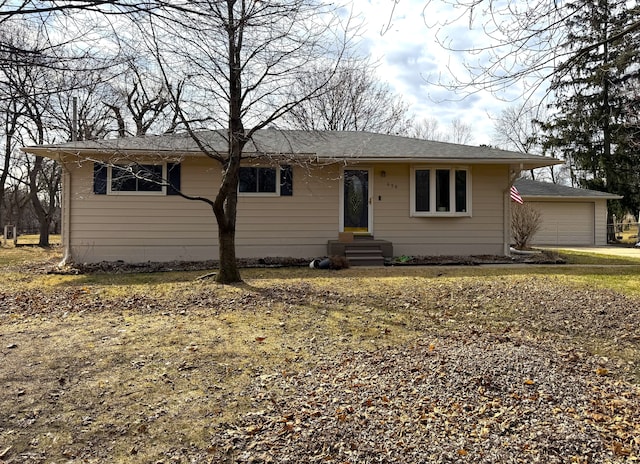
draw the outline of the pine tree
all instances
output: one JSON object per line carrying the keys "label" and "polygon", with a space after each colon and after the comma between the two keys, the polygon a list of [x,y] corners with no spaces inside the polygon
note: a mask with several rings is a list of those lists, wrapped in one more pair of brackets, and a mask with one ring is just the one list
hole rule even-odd
{"label": "pine tree", "polygon": [[638,53],[640,38],[637,32],[620,35],[629,25],[638,20],[640,11],[637,7],[631,8],[625,1],[617,0],[582,0],[568,5],[572,13],[566,24],[567,32],[563,47],[574,52],[572,58],[559,65],[551,86],[557,99],[551,106],[551,119],[542,125],[545,132],[544,146],[547,151],[560,152],[571,166],[574,179],[580,186],[625,195],[621,205],[623,209],[637,211],[640,201],[639,185],[640,155],[632,146],[628,121],[633,93],[632,89],[638,89]]}

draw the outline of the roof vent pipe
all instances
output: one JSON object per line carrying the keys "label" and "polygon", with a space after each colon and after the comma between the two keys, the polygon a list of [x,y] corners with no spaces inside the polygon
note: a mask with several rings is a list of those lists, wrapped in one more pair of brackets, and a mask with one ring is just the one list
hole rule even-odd
{"label": "roof vent pipe", "polygon": [[72,112],[73,110],[72,120],[71,141],[73,142],[77,141],[78,116],[77,103],[77,97],[74,96],[72,100]]}

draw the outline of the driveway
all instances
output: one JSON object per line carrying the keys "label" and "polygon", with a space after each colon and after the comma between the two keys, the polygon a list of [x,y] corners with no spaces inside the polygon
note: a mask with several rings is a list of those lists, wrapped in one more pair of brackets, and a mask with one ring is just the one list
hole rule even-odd
{"label": "driveway", "polygon": [[594,246],[590,247],[586,246],[579,246],[571,247],[567,246],[557,247],[540,247],[540,248],[552,250],[566,250],[578,252],[591,253],[620,257],[635,258],[640,259],[640,247],[633,247],[613,246],[610,245],[606,246]]}

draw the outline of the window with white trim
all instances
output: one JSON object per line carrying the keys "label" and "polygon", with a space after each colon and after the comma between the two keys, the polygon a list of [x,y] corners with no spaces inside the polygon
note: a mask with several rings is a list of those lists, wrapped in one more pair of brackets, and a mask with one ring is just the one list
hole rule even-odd
{"label": "window with white trim", "polygon": [[129,194],[152,195],[162,195],[166,194],[166,187],[163,181],[166,177],[166,164],[143,164],[134,163],[126,165],[120,164],[116,164],[108,166],[107,179],[107,194]]}
{"label": "window with white trim", "polygon": [[471,178],[469,169],[457,167],[442,167],[427,166],[423,167],[413,167],[411,171],[411,216],[471,216],[470,206]]}

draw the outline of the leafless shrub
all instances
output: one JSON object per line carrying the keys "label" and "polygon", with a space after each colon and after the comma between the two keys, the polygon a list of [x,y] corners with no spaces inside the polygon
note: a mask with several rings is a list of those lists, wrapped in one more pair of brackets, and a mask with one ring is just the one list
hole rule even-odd
{"label": "leafless shrub", "polygon": [[531,239],[536,232],[539,231],[542,224],[542,219],[540,211],[527,203],[521,204],[513,203],[511,213],[511,223],[512,239],[516,248],[521,249],[527,248]]}

